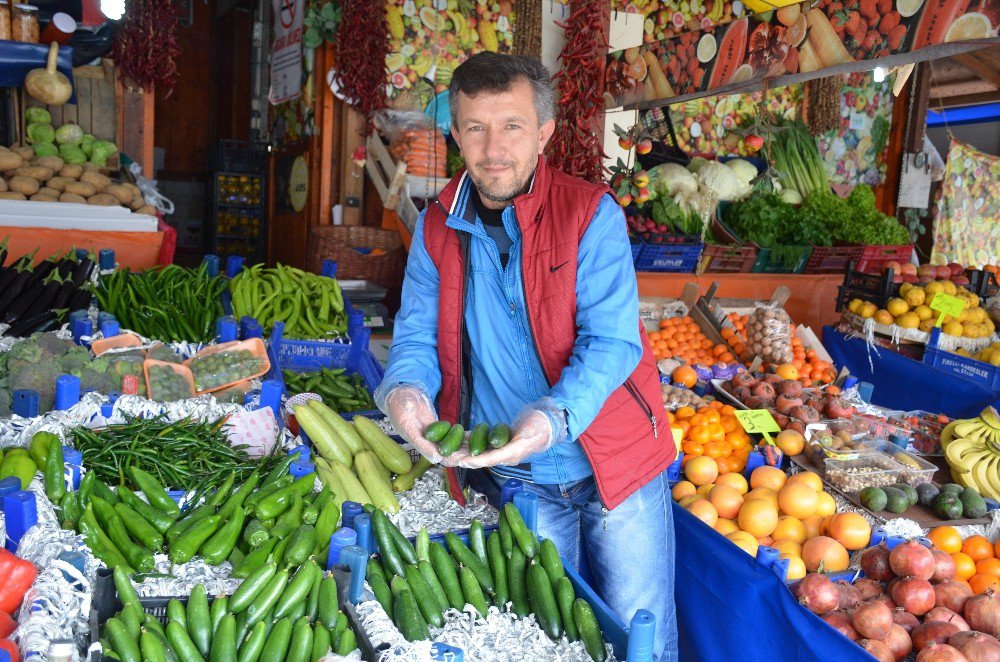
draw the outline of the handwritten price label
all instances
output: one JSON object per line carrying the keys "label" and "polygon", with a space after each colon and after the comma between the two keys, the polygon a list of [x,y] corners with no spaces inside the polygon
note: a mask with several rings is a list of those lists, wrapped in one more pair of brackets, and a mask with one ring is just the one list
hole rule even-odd
{"label": "handwritten price label", "polygon": [[936,326],[941,326],[944,314],[957,318],[963,311],[965,307],[965,301],[957,297],[938,292],[934,297],[929,306],[931,309],[940,313]]}
{"label": "handwritten price label", "polygon": [[781,432],[781,429],[769,411],[762,409],[757,410],[737,410],[734,414],[744,429],[749,434],[765,434]]}

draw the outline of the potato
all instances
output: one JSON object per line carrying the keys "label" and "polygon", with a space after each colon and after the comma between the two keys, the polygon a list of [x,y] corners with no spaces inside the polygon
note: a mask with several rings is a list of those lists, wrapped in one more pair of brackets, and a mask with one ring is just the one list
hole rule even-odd
{"label": "potato", "polygon": [[97,172],[84,172],[80,178],[80,182],[92,184],[98,191],[102,191],[113,183],[110,178]]}
{"label": "potato", "polygon": [[22,166],[22,159],[20,155],[14,152],[9,151],[0,152],[0,171],[12,171]]}
{"label": "potato", "polygon": [[5,192],[0,192],[0,200],[20,200],[22,201],[28,199],[22,193],[10,191]]}
{"label": "potato", "polygon": [[66,186],[71,183],[76,183],[75,179],[63,176],[54,176],[46,182],[46,186],[54,189],[60,192],[64,191]]}
{"label": "potato", "polygon": [[136,210],[135,209],[135,213],[147,215],[157,217],[158,211],[156,207],[152,205],[146,205]]}
{"label": "potato", "polygon": [[61,191],[57,189],[53,188],[49,186],[44,186],[39,189],[38,194],[47,195],[57,198],[60,195]]}
{"label": "potato", "polygon": [[103,206],[118,206],[122,203],[115,196],[104,193],[98,193],[88,198],[86,202],[90,205]]}
{"label": "potato", "polygon": [[33,195],[38,192],[40,185],[36,179],[30,177],[18,175],[10,179],[9,184],[10,190],[28,196]]}
{"label": "potato", "polygon": [[124,186],[117,184],[113,184],[104,189],[104,193],[112,195],[123,205],[128,205],[133,200],[133,192]]}
{"label": "potato", "polygon": [[90,172],[99,173],[100,167],[95,164],[91,163],[84,163],[82,165],[84,172]]}
{"label": "potato", "polygon": [[0,192],[4,192],[8,191],[8,186],[6,180],[1,177],[0,178]]}
{"label": "potato", "polygon": [[43,166],[22,166],[13,171],[15,176],[21,176],[33,178],[39,182],[44,182],[48,180],[53,176],[55,171],[53,169]]}
{"label": "potato", "polygon": [[64,190],[67,193],[75,194],[84,198],[88,198],[94,195],[98,192],[95,186],[89,183],[84,182],[70,182],[65,185]]}
{"label": "potato", "polygon": [[129,205],[132,210],[137,210],[147,205],[146,201],[142,195],[138,195],[132,199]]}
{"label": "potato", "polygon": [[10,149],[21,157],[23,161],[30,161],[34,156],[34,151],[29,147],[23,147],[17,146]]}
{"label": "potato", "polygon": [[78,164],[65,164],[59,171],[59,176],[70,178],[78,181],[84,172],[82,165]]}
{"label": "potato", "polygon": [[122,184],[124,186],[130,190],[133,194],[133,198],[139,198],[143,197],[142,191],[139,188],[139,187],[132,183],[127,182]]}
{"label": "potato", "polygon": [[35,194],[28,199],[32,201],[45,202],[58,202],[58,198],[55,196],[39,193]]}
{"label": "potato", "polygon": [[65,192],[59,196],[59,202],[86,204],[87,200],[83,197],[77,194]]}
{"label": "potato", "polygon": [[34,165],[46,167],[51,169],[55,172],[59,172],[64,165],[65,165],[63,159],[57,156],[47,156],[45,157],[37,157],[32,160],[32,164]]}

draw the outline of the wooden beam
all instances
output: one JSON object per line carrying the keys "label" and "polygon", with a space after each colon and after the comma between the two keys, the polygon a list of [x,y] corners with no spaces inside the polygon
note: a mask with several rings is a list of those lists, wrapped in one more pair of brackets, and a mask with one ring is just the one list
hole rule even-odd
{"label": "wooden beam", "polygon": [[912,153],[923,151],[923,140],[925,131],[928,102],[931,86],[931,67],[925,63],[918,63],[911,75],[910,89],[913,93],[909,96],[910,101],[908,134],[905,138],[905,149]]}
{"label": "wooden beam", "polygon": [[363,206],[364,178],[364,167],[359,168],[353,161],[352,157],[356,148],[365,145],[365,135],[366,121],[364,115],[345,105],[343,116],[343,131],[341,141],[342,146],[341,155],[341,188],[340,203],[343,207],[343,225],[360,225]]}
{"label": "wooden beam", "polygon": [[979,59],[976,52],[968,52],[951,56],[953,59],[967,69],[975,74],[980,78],[990,83],[1000,89],[1000,72],[987,63]]}
{"label": "wooden beam", "polygon": [[955,96],[938,97],[930,99],[930,107],[934,109],[983,104],[996,102],[1000,102],[1000,90],[997,91]]}

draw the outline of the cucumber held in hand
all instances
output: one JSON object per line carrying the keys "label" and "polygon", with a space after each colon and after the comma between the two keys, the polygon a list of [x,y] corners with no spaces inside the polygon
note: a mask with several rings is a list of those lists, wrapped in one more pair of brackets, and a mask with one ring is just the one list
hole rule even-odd
{"label": "cucumber held in hand", "polygon": [[471,456],[476,456],[484,452],[487,446],[487,436],[490,429],[488,424],[484,423],[480,423],[473,428],[469,438],[469,447]]}
{"label": "cucumber held in hand", "polygon": [[490,447],[494,449],[502,448],[504,446],[510,441],[510,429],[508,425],[504,424],[498,424],[493,427],[488,436],[488,442]]}
{"label": "cucumber held in hand", "polygon": [[463,426],[459,424],[455,424],[450,429],[439,446],[439,451],[443,457],[448,457],[460,448],[464,440],[464,431]]}
{"label": "cucumber held in hand", "polygon": [[435,443],[439,443],[443,441],[445,437],[448,433],[452,426],[448,421],[437,421],[427,426],[424,431],[425,438]]}

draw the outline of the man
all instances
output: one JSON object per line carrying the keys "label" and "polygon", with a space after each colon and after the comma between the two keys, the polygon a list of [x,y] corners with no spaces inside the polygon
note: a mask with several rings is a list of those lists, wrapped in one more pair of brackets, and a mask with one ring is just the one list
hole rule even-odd
{"label": "man", "polygon": [[[665,470],[676,454],[664,410],[656,365],[638,319],[638,294],[623,214],[607,189],[567,176],[546,166],[542,153],[554,130],[552,92],[548,70],[535,59],[484,52],[472,57],[455,70],[450,87],[452,130],[468,169],[455,177],[416,222],[385,380],[376,392],[376,401],[402,435],[431,461],[478,471],[471,477],[474,487],[495,496],[504,481],[518,477],[539,499],[538,534],[553,540],[564,557],[578,568],[583,543],[596,588],[608,605],[627,622],[640,607],[657,616],[656,659],[674,660],[677,650],[673,587],[673,523]],[[439,417],[432,402],[436,399],[441,419],[461,423],[468,429],[480,423],[511,423],[512,440],[503,448],[472,457],[465,448],[444,459],[422,431]]]}

